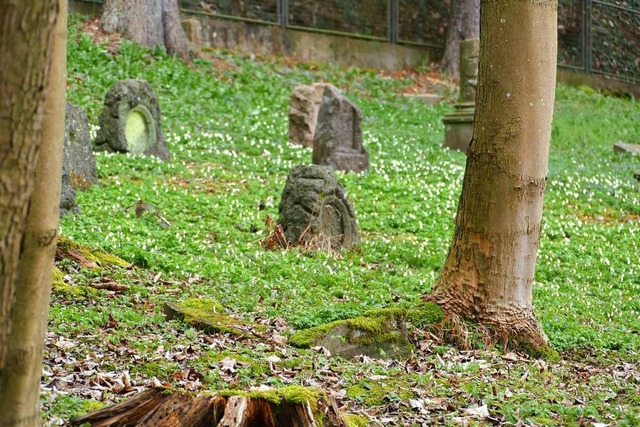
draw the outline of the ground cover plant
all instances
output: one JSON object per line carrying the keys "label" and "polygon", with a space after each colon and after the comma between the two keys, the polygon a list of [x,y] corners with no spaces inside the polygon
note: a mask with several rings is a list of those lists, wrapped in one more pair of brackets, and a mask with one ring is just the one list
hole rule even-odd
{"label": "ground cover plant", "polygon": [[[464,155],[443,149],[442,116],[453,107],[448,103],[432,106],[400,96],[416,85],[411,73],[392,75],[366,70],[207,50],[190,66],[159,51],[150,52],[129,43],[94,42],[77,17],[70,25],[67,100],[85,108],[95,126],[107,88],[121,78],[146,78],[159,95],[165,132],[173,158],[167,162],[133,156],[97,153],[99,184],[77,196],[82,213],[64,217],[60,233],[86,250],[59,250],[45,356],[43,399],[45,417],[51,425],[121,399],[147,386],[162,384],[195,391],[294,385],[319,386],[331,393],[343,410],[363,425],[481,424],[514,425],[637,425],[640,421],[640,265],[640,184],[632,175],[640,170],[640,158],[612,152],[614,141],[636,142],[640,131],[640,104],[631,100],[605,97],[587,88],[558,87],[542,238],[534,297],[537,316],[562,360],[546,361],[490,349],[458,350],[417,327],[411,333],[417,349],[405,360],[359,358],[344,360],[321,350],[299,350],[285,344],[291,332],[385,307],[414,307],[430,289],[446,256],[465,163]],[[270,231],[287,174],[294,165],[311,162],[311,150],[288,145],[287,111],[290,93],[295,86],[323,80],[342,88],[364,111],[363,135],[372,162],[368,174],[338,174],[354,203],[362,235],[361,250],[336,256],[300,249],[285,251],[265,250],[260,243]],[[225,313],[258,325],[240,332],[205,333],[162,315],[164,303],[195,299],[217,301]],[[113,253],[125,262],[103,257]],[[136,216],[139,202],[147,208]]]}

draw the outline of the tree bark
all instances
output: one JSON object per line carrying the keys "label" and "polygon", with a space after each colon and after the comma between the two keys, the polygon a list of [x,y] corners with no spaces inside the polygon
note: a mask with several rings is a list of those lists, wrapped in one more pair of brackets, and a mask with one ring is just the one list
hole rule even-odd
{"label": "tree bark", "polygon": [[541,227],[543,195],[547,180],[549,148],[555,89],[557,38],[556,30],[557,4],[555,0],[525,0],[511,1],[483,0],[481,8],[481,35],[479,81],[473,138],[469,150],[462,192],[458,208],[454,236],[445,264],[430,298],[446,311],[496,328],[503,333],[538,347],[546,348],[547,340],[534,315],[532,303],[532,291]]}
{"label": "tree bark", "polygon": [[100,18],[100,24],[107,33],[120,33],[126,38],[143,46],[153,49],[159,46],[164,47],[169,54],[175,54],[187,59],[189,55],[189,49],[187,39],[182,27],[177,0],[105,0],[103,6]]}
{"label": "tree bark", "polygon": [[442,65],[442,70],[450,75],[454,80],[459,81],[460,64],[460,41],[468,39],[477,39],[479,35],[480,7],[480,0],[452,0],[450,8],[450,14],[444,55]]}
{"label": "tree bark", "polygon": [[[20,1],[16,0],[0,0],[0,378],[21,355],[7,355],[7,341],[11,328],[11,317],[18,273],[22,238],[25,230],[28,209],[34,185],[34,177],[42,133],[43,107],[49,78],[51,37],[59,5],[57,0]],[[0,413],[0,418],[4,423],[5,417]]]}
{"label": "tree bark", "polygon": [[40,425],[39,390],[42,367],[42,357],[52,279],[53,265],[59,216],[62,158],[65,115],[67,8],[67,0],[60,0],[58,14],[52,40],[50,78],[44,93],[45,100],[43,113],[42,140],[47,142],[41,145],[38,157],[34,188],[28,211],[26,227],[22,242],[15,296],[11,319],[12,326],[7,343],[7,363],[0,374],[0,425],[23,426]]}

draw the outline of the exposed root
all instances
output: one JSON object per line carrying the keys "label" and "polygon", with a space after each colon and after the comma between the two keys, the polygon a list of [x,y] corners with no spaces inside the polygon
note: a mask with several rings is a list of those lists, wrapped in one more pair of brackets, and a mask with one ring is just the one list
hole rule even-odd
{"label": "exposed root", "polygon": [[496,346],[500,346],[503,351],[515,351],[525,353],[532,357],[555,360],[559,357],[558,353],[549,346],[547,337],[542,330],[532,312],[510,317],[502,316],[497,319],[488,315],[467,315],[459,310],[454,309],[459,305],[444,303],[429,295],[421,299],[438,304],[447,315],[441,324],[437,326],[437,333],[442,340],[463,349],[487,348]]}

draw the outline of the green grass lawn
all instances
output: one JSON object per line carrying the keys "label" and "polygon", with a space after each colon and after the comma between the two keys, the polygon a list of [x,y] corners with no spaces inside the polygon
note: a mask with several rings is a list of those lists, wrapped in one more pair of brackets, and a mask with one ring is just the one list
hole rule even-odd
{"label": "green grass lawn", "polygon": [[[164,130],[173,157],[168,163],[142,157],[97,153],[99,184],[77,195],[82,214],[66,216],[61,223],[62,234],[87,247],[115,254],[137,267],[89,269],[67,259],[56,263],[71,286],[53,293],[46,354],[43,399],[46,419],[52,423],[123,398],[125,391],[113,385],[125,375],[135,389],[158,381],[194,390],[293,384],[318,385],[332,391],[346,412],[364,415],[371,424],[417,425],[429,421],[438,425],[468,423],[547,425],[640,424],[640,184],[632,175],[640,170],[640,158],[612,152],[615,141],[640,143],[640,103],[604,96],[589,90],[558,86],[541,246],[534,290],[535,310],[552,345],[564,360],[550,363],[488,350],[462,351],[429,340],[421,331],[413,331],[420,350],[408,361],[347,360],[289,347],[276,340],[207,335],[163,318],[162,304],[196,297],[216,299],[232,314],[266,325],[276,338],[300,329],[358,315],[372,308],[416,305],[420,295],[428,292],[442,265],[453,230],[453,222],[465,166],[465,155],[442,148],[442,117],[453,105],[433,106],[403,98],[399,92],[412,81],[383,77],[370,70],[244,56],[213,50],[190,66],[159,52],[150,52],[124,42],[115,56],[78,31],[79,21],[71,20],[68,65],[68,100],[85,108],[94,127],[108,87],[122,78],[148,79],[159,96]],[[267,236],[266,217],[277,219],[279,198],[291,167],[311,161],[311,150],[288,145],[288,102],[293,87],[321,80],[332,82],[364,109],[363,136],[372,163],[367,174],[338,174],[356,208],[362,239],[361,251],[336,257],[299,251],[265,251],[259,242]],[[86,290],[86,283],[108,279],[131,286],[122,293]],[[152,212],[137,218],[133,209],[138,199],[150,204],[172,225],[167,227]],[[225,357],[237,361],[233,376],[219,367]],[[473,409],[487,404],[489,418],[477,416]],[[269,356],[279,356],[270,367]]]}

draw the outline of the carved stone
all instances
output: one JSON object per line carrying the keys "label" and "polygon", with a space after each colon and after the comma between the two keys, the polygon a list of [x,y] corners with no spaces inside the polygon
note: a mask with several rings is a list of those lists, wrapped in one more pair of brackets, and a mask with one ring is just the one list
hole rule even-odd
{"label": "carved stone", "polygon": [[368,155],[363,146],[360,124],[362,119],[362,111],[351,101],[343,95],[333,86],[326,86],[323,95],[323,99],[318,112],[318,118],[313,145],[313,164],[327,166],[344,171],[362,172],[368,169]]}
{"label": "carved stone", "polygon": [[360,237],[353,207],[347,198],[346,191],[338,182],[333,172],[326,167],[314,165],[301,165],[294,168],[289,175],[280,201],[278,223],[282,228],[287,241],[291,244],[310,244],[320,249],[329,251],[343,248],[350,249],[360,245]]}
{"label": "carved stone", "polygon": [[103,149],[108,151],[125,152],[154,156],[164,160],[170,158],[170,153],[165,143],[161,128],[160,110],[157,98],[149,83],[143,80],[122,80],[113,85],[106,94],[104,108],[99,120],[100,127],[96,139],[96,149]]}
{"label": "carved stone", "polygon": [[65,130],[63,150],[62,183],[62,188],[60,209],[61,215],[79,210],[75,200],[76,190],[84,190],[97,182],[97,171],[92,149],[91,138],[89,132],[87,115],[82,108],[67,102],[65,116]]}
{"label": "carved stone", "polygon": [[291,144],[312,147],[318,116],[318,111],[323,98],[324,90],[331,85],[324,83],[315,83],[311,85],[296,86],[291,96],[289,114],[289,140]]}

